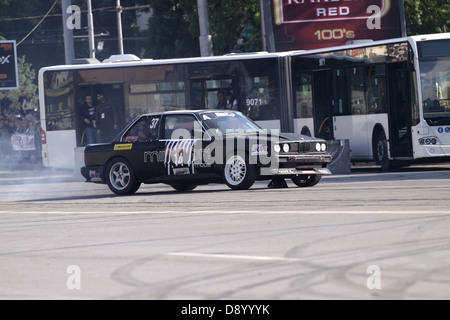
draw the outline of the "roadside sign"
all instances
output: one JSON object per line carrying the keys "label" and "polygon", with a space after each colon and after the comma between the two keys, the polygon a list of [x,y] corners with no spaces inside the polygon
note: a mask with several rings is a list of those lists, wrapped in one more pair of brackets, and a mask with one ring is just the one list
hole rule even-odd
{"label": "roadside sign", "polygon": [[17,57],[16,45],[16,41],[0,41],[0,90],[14,90],[19,88],[18,70]]}

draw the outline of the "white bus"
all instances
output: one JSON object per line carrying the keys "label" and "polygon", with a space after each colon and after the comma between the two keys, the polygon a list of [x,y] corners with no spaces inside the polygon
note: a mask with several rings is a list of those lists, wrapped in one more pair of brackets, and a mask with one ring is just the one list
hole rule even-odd
{"label": "white bus", "polygon": [[[100,91],[113,105],[118,131],[137,116],[145,113],[189,109],[205,109],[228,108],[222,104],[226,95],[232,107],[245,113],[268,129],[281,127],[281,115],[280,102],[285,94],[281,91],[280,76],[280,68],[283,54],[263,54],[235,55],[216,57],[162,60],[139,60],[138,58],[115,62],[113,57],[108,62],[93,64],[57,66],[40,69],[39,76],[41,119],[42,127],[45,132],[43,147],[43,160],[44,166],[69,169],[80,167],[83,161],[83,151],[86,144],[85,127],[83,120],[83,103],[87,93],[95,99]],[[119,61],[124,57],[118,56]]]}
{"label": "white bus", "polygon": [[230,94],[232,101],[237,101],[237,108],[265,128],[300,133],[332,140],[349,139],[352,161],[378,161],[385,171],[395,165],[423,159],[450,157],[450,33],[402,38],[302,52],[267,53],[201,58],[158,60],[140,60],[51,67],[40,69],[39,77],[41,121],[45,136],[43,147],[44,166],[73,169],[82,165],[84,147],[86,143],[81,109],[86,93],[95,98],[100,91],[112,102],[118,121],[119,129],[139,114],[180,109],[210,109],[221,108],[219,98],[223,94]]}
{"label": "white bus", "polygon": [[352,160],[377,161],[385,171],[398,164],[403,164],[422,159],[443,158],[450,156],[450,33],[403,38],[290,54],[294,102],[294,130],[331,140],[349,139]]}

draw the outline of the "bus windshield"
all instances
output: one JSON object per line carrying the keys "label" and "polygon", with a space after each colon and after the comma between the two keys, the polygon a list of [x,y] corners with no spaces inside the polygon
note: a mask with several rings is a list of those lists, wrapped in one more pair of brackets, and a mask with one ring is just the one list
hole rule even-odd
{"label": "bus windshield", "polygon": [[450,39],[443,41],[432,41],[419,43],[419,53],[421,57],[420,64],[424,117],[427,122],[431,125],[450,125]]}
{"label": "bus windshield", "polygon": [[424,113],[425,120],[431,125],[450,125],[450,58],[436,58],[436,59],[424,61],[421,62],[421,77]]}

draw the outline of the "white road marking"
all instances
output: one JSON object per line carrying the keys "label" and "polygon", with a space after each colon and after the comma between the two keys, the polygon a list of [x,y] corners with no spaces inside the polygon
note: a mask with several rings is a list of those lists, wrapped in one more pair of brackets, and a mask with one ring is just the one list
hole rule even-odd
{"label": "white road marking", "polygon": [[[61,175],[59,176],[49,176],[29,177],[14,177],[0,178],[0,181],[20,181],[25,182],[35,180],[45,181],[57,179],[71,179],[74,177],[65,175]],[[77,181],[72,181],[75,182]]]}
{"label": "white road marking", "polygon": [[300,262],[304,261],[303,259],[289,258],[280,257],[260,256],[239,255],[225,254],[207,254],[201,253],[179,252],[173,252],[166,255],[171,256],[192,257],[197,258],[211,258],[218,259],[241,260],[265,261],[289,262]]}
{"label": "white road marking", "polygon": [[436,210],[431,211],[427,210],[418,211],[420,210],[412,211],[402,209],[402,211],[388,210],[381,210],[377,211],[371,210],[348,211],[344,210],[306,210],[276,211],[259,211],[251,210],[229,211],[226,210],[222,211],[214,211],[210,210],[200,211],[166,211],[162,210],[160,211],[156,210],[150,211],[117,211],[109,213],[104,211],[46,211],[42,210],[34,211],[22,211],[18,212],[14,209],[10,211],[2,210],[1,209],[0,214],[8,214],[12,213],[19,214],[53,214],[76,215],[80,215],[84,214],[89,215],[135,215],[144,214],[153,215],[176,214],[191,215],[204,214],[212,214],[210,215],[219,214],[243,214],[266,215],[287,215],[291,214],[310,215],[324,215],[328,214],[337,215],[341,214],[344,215],[376,215],[380,214],[387,215],[435,215],[450,214],[450,210],[444,210],[440,211]]}

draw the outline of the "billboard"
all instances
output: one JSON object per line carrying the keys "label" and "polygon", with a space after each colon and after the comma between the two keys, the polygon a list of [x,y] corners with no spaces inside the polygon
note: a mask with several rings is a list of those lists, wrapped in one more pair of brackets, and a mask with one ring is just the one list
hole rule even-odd
{"label": "billboard", "polygon": [[362,40],[379,40],[406,36],[404,25],[404,5],[403,0],[272,0],[275,45],[276,51],[307,50],[342,45],[351,41]]}
{"label": "billboard", "polygon": [[17,66],[17,62],[16,41],[0,41],[0,90],[11,90],[18,89],[19,85],[18,73]]}

